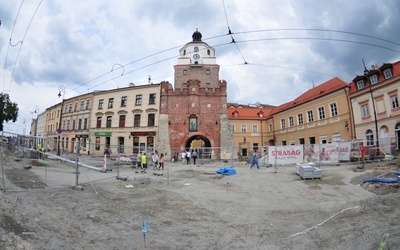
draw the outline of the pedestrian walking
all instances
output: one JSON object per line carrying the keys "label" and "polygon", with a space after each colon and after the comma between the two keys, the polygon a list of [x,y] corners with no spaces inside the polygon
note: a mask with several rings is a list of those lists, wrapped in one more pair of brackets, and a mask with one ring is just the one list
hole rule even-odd
{"label": "pedestrian walking", "polygon": [[190,158],[191,160],[191,155],[190,150],[187,150],[186,155],[187,165],[189,165],[191,161]]}
{"label": "pedestrian walking", "polygon": [[159,159],[158,155],[158,151],[156,150],[154,154],[152,156],[152,160],[153,170],[156,170],[158,165]]}
{"label": "pedestrian walking", "polygon": [[198,154],[197,150],[196,148],[193,152],[192,150],[192,156],[194,165],[196,165],[196,161]]}
{"label": "pedestrian walking", "polygon": [[146,152],[144,152],[141,157],[142,171],[142,173],[146,173],[147,165],[147,159]]}
{"label": "pedestrian walking", "polygon": [[184,150],[181,155],[182,160],[182,164],[184,164],[186,160],[186,153]]}
{"label": "pedestrian walking", "polygon": [[163,153],[162,152],[159,158],[159,165],[158,170],[162,169],[163,171],[164,169],[164,164],[165,158]]}
{"label": "pedestrian walking", "polygon": [[137,155],[136,162],[136,166],[135,173],[139,173],[139,171],[142,167],[141,163],[142,159],[141,161],[142,154],[140,151]]}
{"label": "pedestrian walking", "polygon": [[259,169],[260,169],[258,161],[257,150],[254,150],[253,156],[252,159],[252,163],[250,169],[254,168],[252,167],[255,166],[256,166],[258,170]]}

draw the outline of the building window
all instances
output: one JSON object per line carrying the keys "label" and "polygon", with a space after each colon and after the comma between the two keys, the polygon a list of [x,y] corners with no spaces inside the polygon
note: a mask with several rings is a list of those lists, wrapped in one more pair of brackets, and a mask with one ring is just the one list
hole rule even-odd
{"label": "building window", "polygon": [[366,104],[361,106],[362,112],[362,117],[365,118],[369,117],[370,116],[369,109],[368,105]]}
{"label": "building window", "polygon": [[302,113],[301,113],[297,115],[298,120],[298,124],[301,125],[303,124],[303,118]]}
{"label": "building window", "polygon": [[195,47],[194,48],[194,52],[197,52],[195,53],[199,52],[199,48],[197,46]]}
{"label": "building window", "polygon": [[69,108],[68,112],[71,113],[72,111],[72,104],[73,103],[69,104]]}
{"label": "building window", "polygon": [[149,99],[149,104],[156,104],[156,94],[154,93],[155,94],[150,94]]}
{"label": "building window", "polygon": [[207,51],[207,55],[211,56],[209,55],[211,54],[209,48]]}
{"label": "building window", "polygon": [[289,127],[294,127],[294,120],[293,116],[291,116],[288,118],[289,122]]}
{"label": "building window", "polygon": [[155,114],[148,114],[148,127],[152,127],[155,126]]}
{"label": "building window", "polygon": [[376,74],[375,74],[371,76],[370,77],[370,83],[373,85],[377,83],[378,83],[378,78]]}
{"label": "building window", "polygon": [[78,122],[78,130],[81,130],[82,128],[82,119],[79,119]]}
{"label": "building window", "polygon": [[88,120],[86,117],[84,120],[84,128],[86,131],[87,128],[87,124]]}
{"label": "building window", "polygon": [[357,90],[359,90],[365,88],[365,85],[364,80],[360,80],[356,83],[357,85]]}
{"label": "building window", "polygon": [[95,150],[100,150],[101,146],[100,148],[100,137],[96,137],[95,140]]}
{"label": "building window", "polygon": [[319,120],[321,120],[325,119],[325,114],[324,107],[320,107],[318,108]]}
{"label": "building window", "polygon": [[80,106],[80,110],[84,110],[84,102],[85,104],[84,100],[82,100]]}
{"label": "building window", "polygon": [[137,106],[141,106],[142,104],[142,95],[136,95],[136,99],[135,104]]}
{"label": "building window", "polygon": [[253,151],[257,151],[259,148],[259,144],[257,143],[253,143]]}
{"label": "building window", "polygon": [[140,127],[140,123],[141,115],[139,114],[135,114],[134,117],[134,127]]}
{"label": "building window", "polygon": [[102,99],[100,99],[99,102],[98,109],[103,109],[104,100]]}
{"label": "building window", "polygon": [[272,124],[269,124],[268,129],[269,132],[272,132]]}
{"label": "building window", "polygon": [[286,146],[287,144],[285,139],[283,142],[282,140],[282,146]]}
{"label": "building window", "polygon": [[108,108],[113,108],[113,106],[114,98],[110,98],[108,104]]}
{"label": "building window", "polygon": [[256,125],[252,125],[252,132],[254,133],[258,133],[258,126]]}
{"label": "building window", "polygon": [[78,103],[79,102],[75,102],[74,108],[74,112],[76,112],[77,111]]}
{"label": "building window", "polygon": [[68,120],[67,123],[67,130],[70,130],[70,120]]}
{"label": "building window", "polygon": [[210,83],[206,83],[206,89],[207,89],[211,88],[211,84]]}
{"label": "building window", "polygon": [[127,105],[127,96],[123,96],[121,99],[121,107],[126,107]]}
{"label": "building window", "polygon": [[112,116],[107,116],[106,124],[106,128],[111,128],[112,120]]}
{"label": "building window", "polygon": [[392,73],[390,68],[386,69],[383,71],[385,79],[388,79],[392,77]]}
{"label": "building window", "polygon": [[372,130],[367,130],[366,133],[366,138],[367,146],[371,146],[374,145],[374,138]]}
{"label": "building window", "polygon": [[241,132],[247,132],[247,126],[245,125],[241,125]]}
{"label": "building window", "polygon": [[229,126],[231,132],[235,132],[235,125],[229,125]]}
{"label": "building window", "polygon": [[187,70],[183,70],[183,75],[187,75]]}
{"label": "building window", "polygon": [[397,95],[392,96],[391,97],[390,96],[391,100],[392,109],[396,109],[399,108],[399,104]]}
{"label": "building window", "polygon": [[314,120],[313,115],[313,111],[311,110],[309,111],[307,111],[308,118],[308,122],[313,122]]}
{"label": "building window", "polygon": [[285,119],[281,119],[281,128],[284,129],[286,128],[286,124]]}
{"label": "building window", "polygon": [[86,103],[86,110],[88,110],[90,106],[90,100],[87,100]]}
{"label": "building window", "polygon": [[97,128],[101,128],[101,117],[97,117],[96,129]]}
{"label": "building window", "polygon": [[206,75],[210,75],[210,70],[208,68],[206,71]]}
{"label": "building window", "polygon": [[69,105],[68,104],[65,106],[65,110],[64,113],[68,113],[68,109]]}
{"label": "building window", "polygon": [[75,130],[76,121],[74,120],[72,120],[72,130]]}
{"label": "building window", "polygon": [[304,145],[305,143],[305,139],[303,138],[299,138],[299,143],[300,145]]}
{"label": "building window", "polygon": [[330,106],[331,117],[333,117],[338,116],[338,112],[336,103],[331,103]]}
{"label": "building window", "polygon": [[124,115],[120,115],[119,122],[119,127],[125,127],[125,122],[126,116]]}

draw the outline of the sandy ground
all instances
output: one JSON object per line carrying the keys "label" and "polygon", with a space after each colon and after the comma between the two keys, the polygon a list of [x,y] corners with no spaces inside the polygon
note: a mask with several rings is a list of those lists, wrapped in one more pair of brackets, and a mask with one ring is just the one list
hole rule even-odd
{"label": "sandy ground", "polygon": [[[128,176],[126,181],[115,179],[115,172],[101,173],[91,170],[85,171],[92,173],[90,179],[94,180],[96,175],[100,175],[102,179],[81,185],[83,189],[67,187],[57,188],[49,187],[35,172],[40,166],[25,170],[23,164],[10,155],[5,157],[4,168],[7,187],[16,187],[18,191],[0,192],[0,249],[231,249],[378,249],[378,245],[385,238],[385,249],[400,249],[400,194],[398,185],[374,184],[362,184],[362,180],[388,172],[399,171],[399,164],[368,163],[364,172],[355,172],[352,164],[321,166],[323,177],[318,180],[302,180],[295,172],[295,166],[285,166],[276,168],[249,169],[249,165],[234,164],[237,175],[231,176],[215,174],[215,170],[229,165],[225,163],[204,164],[198,167],[167,162],[165,171],[157,171],[155,176],[150,169],[146,174],[136,173],[128,165],[120,170],[121,176]],[[67,168],[65,163],[53,161],[52,166]],[[143,221],[147,222],[148,230],[144,236],[142,230]]]}

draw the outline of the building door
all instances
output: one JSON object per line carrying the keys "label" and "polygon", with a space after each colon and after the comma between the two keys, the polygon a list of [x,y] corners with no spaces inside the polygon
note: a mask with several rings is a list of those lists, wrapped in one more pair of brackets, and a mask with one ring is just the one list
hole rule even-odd
{"label": "building door", "polygon": [[399,123],[397,124],[396,125],[395,130],[396,146],[396,150],[400,150],[400,123]]}

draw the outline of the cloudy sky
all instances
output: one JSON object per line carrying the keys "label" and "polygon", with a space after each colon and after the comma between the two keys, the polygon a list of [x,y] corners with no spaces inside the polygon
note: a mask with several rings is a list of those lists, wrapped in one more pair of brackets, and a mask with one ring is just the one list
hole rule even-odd
{"label": "cloudy sky", "polygon": [[[220,78],[228,82],[228,102],[247,104],[258,102],[273,105],[278,105],[294,99],[303,92],[334,77],[338,77],[348,82],[364,71],[363,58],[367,67],[400,60],[400,1],[394,0],[379,1],[367,0],[344,1],[296,0],[197,0],[112,0],[1,0],[0,15],[0,51],[2,92],[10,94],[11,101],[19,103],[20,113],[17,123],[5,123],[5,131],[17,133],[29,132],[31,119],[36,117],[34,110],[42,112],[48,107],[62,101],[57,96],[60,84],[66,87],[65,98],[93,91],[125,87],[132,83],[139,85],[148,84],[148,76],[154,84],[164,80],[173,83],[173,67],[177,62],[179,48],[190,41],[197,24],[205,42],[216,48],[217,62],[221,67]],[[228,36],[229,28],[233,34]]]}

